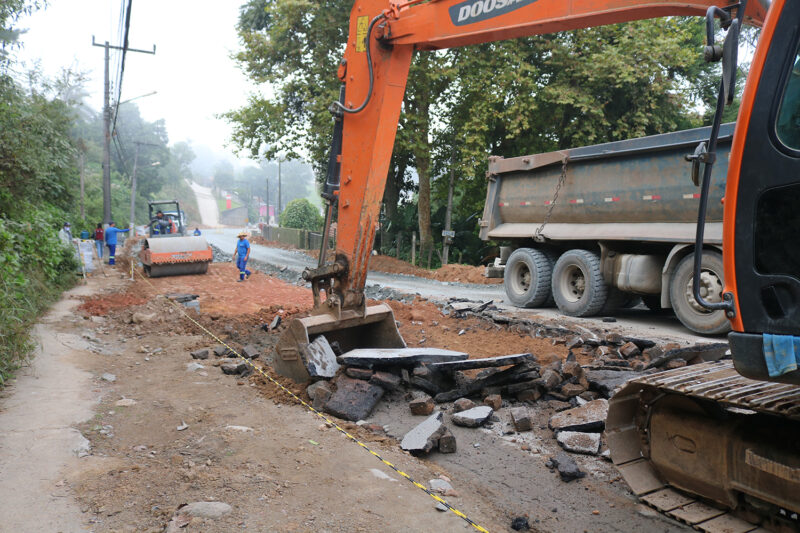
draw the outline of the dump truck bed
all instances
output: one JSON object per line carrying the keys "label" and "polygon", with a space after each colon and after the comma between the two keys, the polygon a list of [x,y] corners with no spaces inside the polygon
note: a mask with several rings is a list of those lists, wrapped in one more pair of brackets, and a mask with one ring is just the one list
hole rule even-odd
{"label": "dump truck bed", "polygon": [[[489,183],[480,234],[482,239],[530,239],[544,220],[553,200],[566,157],[566,177],[548,223],[540,233],[549,240],[635,240],[659,242],[694,242],[700,190],[690,180],[690,164],[686,162],[685,155],[692,153],[699,142],[708,139],[710,128],[706,127],[554,152],[509,158],[491,157],[489,163]],[[727,163],[735,124],[729,123],[721,126],[716,163],[713,170],[706,230],[706,242],[721,244],[723,207],[721,201],[724,194]]]}

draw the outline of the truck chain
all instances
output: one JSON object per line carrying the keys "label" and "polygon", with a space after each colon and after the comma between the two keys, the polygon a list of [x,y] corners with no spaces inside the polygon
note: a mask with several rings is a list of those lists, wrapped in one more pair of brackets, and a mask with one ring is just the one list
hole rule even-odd
{"label": "truck chain", "polygon": [[550,203],[546,214],[541,225],[536,229],[533,237],[534,241],[541,243],[545,241],[545,238],[540,235],[542,231],[549,221],[559,195],[560,190],[566,179],[566,175],[568,158],[566,155],[562,162],[561,174],[552,199]]}

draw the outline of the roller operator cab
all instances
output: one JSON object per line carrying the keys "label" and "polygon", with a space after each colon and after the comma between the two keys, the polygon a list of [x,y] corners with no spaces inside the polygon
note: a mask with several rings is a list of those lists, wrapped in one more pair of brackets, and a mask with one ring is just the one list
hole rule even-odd
{"label": "roller operator cab", "polygon": [[177,200],[169,201],[150,202],[148,207],[149,211],[149,221],[147,229],[147,237],[143,244],[140,256],[145,273],[150,277],[157,277],[188,274],[205,274],[213,257],[211,248],[202,236],[188,236],[182,211]]}

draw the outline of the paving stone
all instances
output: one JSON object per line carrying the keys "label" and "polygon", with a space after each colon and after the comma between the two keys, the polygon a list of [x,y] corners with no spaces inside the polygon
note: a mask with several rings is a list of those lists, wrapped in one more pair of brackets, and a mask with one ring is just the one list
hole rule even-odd
{"label": "paving stone", "polygon": [[587,387],[583,385],[575,383],[567,383],[561,386],[561,393],[570,398],[579,395],[587,390]]}
{"label": "paving stone", "polygon": [[208,349],[202,349],[191,352],[190,353],[191,357],[194,359],[200,360],[204,360],[208,359],[210,354],[210,350]]}
{"label": "paving stone", "polygon": [[325,405],[325,410],[330,413],[345,420],[358,421],[367,418],[384,393],[383,388],[361,380],[352,379],[341,375],[336,381],[337,390],[332,395]]}
{"label": "paving stone", "polygon": [[340,367],[335,355],[327,340],[323,335],[319,335],[309,344],[302,349],[302,357],[307,370],[312,378],[331,378],[335,376]]}
{"label": "paving stone", "polygon": [[390,373],[391,372],[376,371],[370,379],[369,382],[376,385],[380,386],[388,391],[395,391],[400,389],[401,381],[400,376]]}
{"label": "paving stone", "polygon": [[473,408],[477,405],[473,401],[466,398],[460,398],[454,402],[455,412],[459,412],[468,410]]}
{"label": "paving stone", "polygon": [[404,436],[401,442],[401,448],[409,452],[426,453],[432,450],[438,443],[439,438],[444,434],[445,428],[442,422],[443,416],[442,412],[437,412],[416,426]]}
{"label": "paving stone", "polygon": [[179,513],[194,517],[210,519],[218,519],[228,514],[232,511],[232,507],[226,503],[220,502],[210,502],[202,501],[187,504],[179,509]]}
{"label": "paving stone", "polygon": [[665,369],[669,370],[683,367],[687,366],[687,361],[681,358],[676,358],[667,362],[664,366]]}
{"label": "paving stone", "polygon": [[468,359],[468,354],[461,352],[432,348],[401,348],[395,349],[388,348],[384,349],[356,349],[343,354],[338,359],[343,364],[367,368],[404,367],[412,367],[420,363],[435,363],[449,361],[459,361]]}
{"label": "paving stone", "polygon": [[605,425],[608,409],[608,401],[604,399],[600,399],[589,402],[582,406],[557,413],[550,418],[549,427],[554,430],[565,431],[602,431]]}
{"label": "paving stone", "polygon": [[574,378],[579,379],[584,376],[584,370],[581,366],[577,361],[568,361],[563,364],[561,372],[566,379]]}
{"label": "paving stone", "polygon": [[601,437],[600,433],[589,433],[569,431],[560,431],[557,436],[557,441],[566,451],[589,455],[597,455],[600,449]]}
{"label": "paving stone", "polygon": [[456,439],[449,429],[445,428],[444,433],[439,437],[438,446],[440,453],[455,453],[457,450],[457,446]]}
{"label": "paving stone", "polygon": [[250,344],[243,347],[241,353],[245,358],[250,359],[257,359],[260,355],[260,350],[254,345]]}
{"label": "paving stone", "polygon": [[532,420],[528,409],[524,407],[517,407],[510,410],[512,421],[517,431],[530,431],[532,428]]}
{"label": "paving stone", "polygon": [[484,405],[491,407],[495,411],[500,409],[502,405],[502,399],[501,395],[497,394],[493,394],[485,397],[483,401]]}
{"label": "paving stone", "polygon": [[639,348],[635,343],[631,342],[626,343],[618,349],[621,356],[627,359],[634,357],[640,354],[641,352]]}
{"label": "paving stone", "polygon": [[706,361],[716,361],[723,357],[729,349],[728,343],[712,343],[708,344],[699,344],[682,348],[674,344],[667,345],[663,347],[665,352],[662,356],[651,359],[645,368],[660,367],[671,360],[679,358],[683,359],[687,361],[699,356]]}
{"label": "paving stone", "polygon": [[576,462],[565,452],[559,452],[556,456],[550,459],[549,466],[557,469],[562,480],[563,481],[568,482],[585,477],[586,473],[580,470]]}
{"label": "paving stone", "polygon": [[464,427],[476,428],[484,424],[493,413],[493,409],[488,406],[480,406],[454,414],[452,420],[454,424]]}
{"label": "paving stone", "polygon": [[541,380],[541,384],[548,390],[552,390],[556,388],[562,382],[562,378],[560,374],[556,371],[552,369],[546,369],[542,374]]}
{"label": "paving stone", "polygon": [[428,416],[433,412],[435,405],[433,398],[426,394],[422,397],[416,398],[409,403],[409,406],[412,414],[418,416]]}
{"label": "paving stone", "polygon": [[516,354],[490,358],[472,359],[461,361],[452,361],[437,363],[430,363],[428,366],[437,370],[447,371],[464,370],[493,367],[501,367],[528,361],[535,362],[535,357],[530,353]]}
{"label": "paving stone", "polygon": [[327,381],[322,380],[313,383],[307,387],[306,391],[309,397],[315,402],[318,396],[325,396],[324,402],[328,400],[332,393],[330,385]]}
{"label": "paving stone", "polygon": [[247,370],[248,366],[245,362],[239,359],[228,359],[221,361],[220,366],[223,373],[229,375],[239,375],[243,373]]}
{"label": "paving stone", "polygon": [[624,339],[620,334],[616,333],[609,333],[605,335],[605,341],[609,344],[617,345],[621,345],[625,343]]}

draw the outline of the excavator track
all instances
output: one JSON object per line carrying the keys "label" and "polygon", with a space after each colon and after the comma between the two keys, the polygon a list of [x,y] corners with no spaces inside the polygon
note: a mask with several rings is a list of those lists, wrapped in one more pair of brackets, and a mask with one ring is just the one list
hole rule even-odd
{"label": "excavator track", "polygon": [[800,386],[756,381],[743,377],[736,372],[730,360],[690,366],[651,375],[628,382],[610,401],[606,434],[613,461],[633,492],[645,503],[672,518],[709,533],[739,533],[800,531]]}

